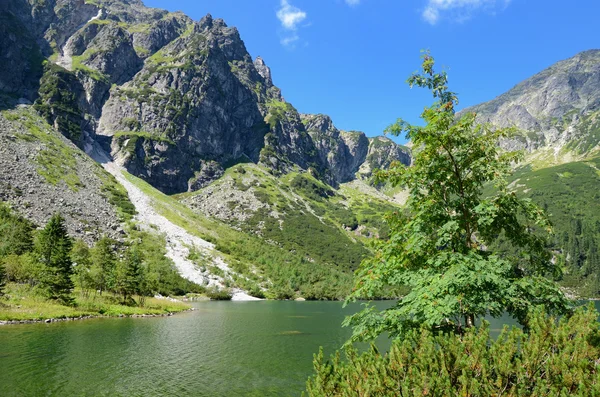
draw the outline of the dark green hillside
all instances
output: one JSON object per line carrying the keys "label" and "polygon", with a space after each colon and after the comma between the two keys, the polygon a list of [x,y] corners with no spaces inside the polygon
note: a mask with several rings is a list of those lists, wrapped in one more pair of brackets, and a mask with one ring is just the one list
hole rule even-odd
{"label": "dark green hillside", "polygon": [[555,228],[553,248],[561,254],[560,258],[565,264],[564,286],[576,289],[578,293],[587,296],[598,296],[600,292],[600,257],[598,253],[600,238],[600,157],[587,161],[575,162],[538,170],[532,170],[528,167],[521,168],[513,175],[512,182],[517,192],[530,198],[546,210]]}
{"label": "dark green hillside", "polygon": [[[334,189],[307,173],[293,172],[287,175],[277,177],[270,174],[266,168],[252,164],[241,164],[227,170],[222,178],[197,192],[175,196],[199,215],[206,214],[238,230],[236,239],[225,238],[220,232],[216,249],[231,256],[230,261],[234,264],[238,261],[258,268],[273,284],[271,289],[280,297],[298,294],[306,298],[343,298],[350,290],[352,273],[366,256],[370,255],[369,242],[376,237],[386,238],[388,230],[384,215],[398,209],[396,205],[384,200],[386,196],[375,197],[376,191],[364,184],[363,189],[372,189],[372,194],[362,191],[355,185],[341,185],[339,189]],[[243,274],[248,274],[248,270],[240,269]],[[243,241],[237,241],[244,235]]]}

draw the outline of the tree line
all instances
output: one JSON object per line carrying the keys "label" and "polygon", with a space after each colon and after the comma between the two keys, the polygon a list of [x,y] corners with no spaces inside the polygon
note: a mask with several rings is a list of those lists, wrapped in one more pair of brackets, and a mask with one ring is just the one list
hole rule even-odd
{"label": "tree line", "polygon": [[[171,295],[184,294],[188,292],[203,292],[204,288],[184,279],[179,275],[170,259],[165,256],[165,246],[163,237],[134,229],[129,232],[130,239],[124,243],[103,236],[91,248],[82,240],[73,239],[68,233],[64,218],[58,213],[52,216],[43,229],[36,230],[35,225],[23,217],[14,213],[6,204],[0,204],[0,294],[2,294],[8,282],[28,284],[44,293],[48,298],[66,305],[74,305],[74,290],[83,295],[112,293],[119,295],[122,303],[143,305],[146,297],[156,294]],[[132,297],[138,296],[137,303]]]}

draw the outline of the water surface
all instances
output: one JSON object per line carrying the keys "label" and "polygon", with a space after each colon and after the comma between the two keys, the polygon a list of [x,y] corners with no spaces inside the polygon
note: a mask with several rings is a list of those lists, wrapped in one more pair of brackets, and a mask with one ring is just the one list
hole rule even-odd
{"label": "water surface", "polygon": [[[0,326],[0,396],[299,396],[304,389],[307,377],[311,375],[313,354],[323,345],[327,355],[339,348],[350,337],[350,330],[339,326],[345,316],[358,309],[358,305],[343,309],[340,302],[297,302],[265,301],[261,302],[194,302],[195,311],[168,317],[144,318],[103,319],[45,324]],[[500,330],[502,322],[513,323],[510,317],[492,321],[491,330]],[[381,347],[385,349],[388,341],[380,341]],[[390,302],[378,302],[382,309]]]}

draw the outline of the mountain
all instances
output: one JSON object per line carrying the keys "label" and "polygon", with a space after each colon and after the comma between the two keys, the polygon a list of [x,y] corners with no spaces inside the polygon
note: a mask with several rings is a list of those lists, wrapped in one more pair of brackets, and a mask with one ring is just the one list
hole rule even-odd
{"label": "mountain", "polygon": [[551,243],[556,257],[563,265],[564,274],[562,283],[578,296],[600,296],[600,257],[597,250],[600,245],[600,197],[598,190],[600,181],[600,50],[588,50],[556,64],[520,83],[512,89],[491,101],[466,109],[462,112],[476,112],[478,120],[502,127],[517,127],[516,134],[501,143],[509,150],[524,150],[526,154],[524,163],[519,166],[509,181],[512,189],[520,195],[531,199],[546,210],[555,230]]}
{"label": "mountain", "polygon": [[[363,132],[339,130],[327,114],[300,114],[273,83],[274,74],[261,57],[251,57],[236,29],[209,15],[196,22],[181,13],[149,8],[137,0],[10,0],[0,3],[0,164],[0,199],[40,226],[57,210],[65,215],[70,234],[91,244],[105,234],[124,241],[137,228],[165,235],[167,255],[181,274],[197,283],[233,287],[275,297],[341,298],[351,286],[351,274],[361,259],[370,254],[368,240],[388,234],[383,215],[399,208],[406,196],[396,189],[371,185],[374,170],[387,167],[394,161],[411,164],[411,150],[384,137],[366,137]],[[518,128],[514,135],[501,144],[508,149],[526,149],[526,161],[511,180],[513,189],[548,208],[558,232],[552,247],[565,265],[565,284],[584,286],[588,294],[600,294],[600,268],[594,248],[600,240],[595,214],[582,208],[596,203],[600,91],[600,51],[591,50],[555,64],[493,100],[462,111],[476,111],[479,121]]]}
{"label": "mountain", "polygon": [[463,112],[476,112],[480,122],[488,122],[501,127],[513,126],[519,129],[519,134],[503,143],[507,148],[525,150],[531,153],[536,152],[530,159],[540,163],[557,164],[596,155],[600,138],[600,50],[590,50],[578,54],[571,58],[559,62],[517,85],[511,90],[488,102],[464,110]]}
{"label": "mountain", "polygon": [[180,13],[146,7],[138,0],[10,0],[0,3],[0,57],[4,66],[0,72],[0,137],[2,141],[0,165],[0,199],[40,226],[57,210],[64,214],[70,234],[91,244],[105,235],[126,241],[136,228],[166,235],[167,255],[183,276],[195,282],[259,291],[268,290],[276,297],[341,298],[350,288],[351,272],[368,253],[367,240],[387,234],[383,214],[398,208],[394,200],[372,187],[369,182],[374,169],[387,167],[393,160],[411,164],[410,150],[386,138],[367,138],[363,132],[338,130],[329,116],[300,114],[281,94],[264,59],[250,56],[237,30],[208,15],[197,22]]}
{"label": "mountain", "polygon": [[[34,100],[40,113],[65,136],[80,146],[88,138],[111,146],[113,156],[130,172],[169,194],[195,190],[215,179],[232,163],[248,160],[263,164],[279,173],[287,173],[296,167],[313,170],[320,179],[333,185],[351,180],[364,160],[369,145],[364,133],[341,134],[333,127],[319,125],[319,117],[303,116],[281,96],[281,92],[273,83],[270,70],[261,57],[251,59],[237,29],[228,27],[223,20],[206,16],[196,23],[183,14],[148,8],[138,1],[99,0],[95,1],[67,0],[35,2],[31,5],[23,0],[12,0],[3,6],[7,42],[8,68],[0,74],[0,86],[6,92]],[[315,141],[308,130],[322,128],[321,135],[334,143],[339,153],[331,155],[323,140]],[[409,151],[401,147],[398,151],[401,160],[409,163]],[[40,54],[50,60],[42,70]],[[36,94],[33,83],[41,75]]]}

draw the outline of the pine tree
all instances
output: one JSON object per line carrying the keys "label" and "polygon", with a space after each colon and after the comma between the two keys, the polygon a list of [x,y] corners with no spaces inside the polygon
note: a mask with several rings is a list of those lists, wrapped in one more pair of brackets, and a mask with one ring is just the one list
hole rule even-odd
{"label": "pine tree", "polygon": [[71,278],[73,271],[71,257],[72,241],[68,234],[64,219],[60,214],[55,214],[50,220],[42,231],[38,235],[36,240],[35,249],[37,256],[44,267],[41,285],[45,288],[50,298],[60,301],[65,304],[73,304],[73,299],[71,293],[73,286],[73,282]]}
{"label": "pine tree", "polygon": [[90,289],[94,287],[94,281],[92,277],[91,266],[91,256],[89,248],[85,242],[81,240],[78,240],[74,243],[71,256],[74,264],[75,282],[82,291],[84,296],[88,295]]}
{"label": "pine tree", "polygon": [[117,259],[114,250],[115,241],[107,237],[102,237],[96,244],[91,251],[91,270],[90,272],[93,279],[93,284],[95,289],[100,291],[100,295],[104,291],[114,289],[115,286],[116,268]]}
{"label": "pine tree", "polygon": [[0,260],[0,296],[1,298],[4,294],[4,292],[6,284],[6,274],[4,266],[4,265]]}
{"label": "pine tree", "polygon": [[136,294],[140,293],[143,282],[144,271],[143,266],[143,254],[137,246],[133,245],[126,250],[124,260],[119,263],[119,267],[117,273],[117,290],[123,295],[123,302],[127,302],[128,298]]}

